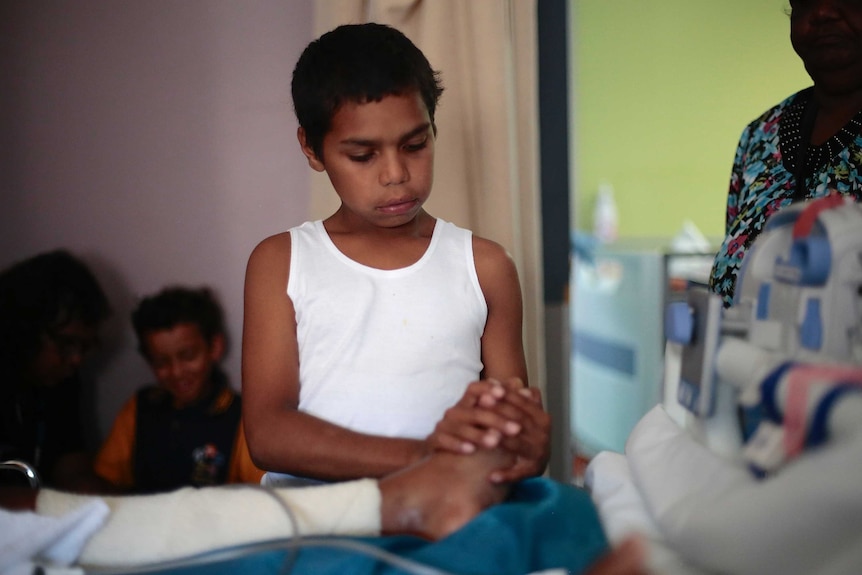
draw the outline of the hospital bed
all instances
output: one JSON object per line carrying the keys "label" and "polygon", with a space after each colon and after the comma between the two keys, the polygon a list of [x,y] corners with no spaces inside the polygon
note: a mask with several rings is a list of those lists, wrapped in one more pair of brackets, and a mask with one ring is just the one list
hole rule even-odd
{"label": "hospital bed", "polygon": [[699,575],[711,573],[862,574],[862,338],[862,207],[836,195],[783,209],[772,217],[745,257],[731,308],[723,309],[718,297],[698,288],[690,289],[687,298],[668,307],[665,371],[666,400],[643,416],[627,438],[624,453],[604,451],[591,460],[584,477],[612,543],[634,531],[646,534],[651,548],[650,564],[656,572],[671,575]]}
{"label": "hospital bed", "polygon": [[[160,575],[243,573],[446,573],[506,575],[579,573],[615,543],[634,531],[646,536],[650,546],[650,565],[658,575],[753,574],[761,573],[846,575],[862,573],[862,374],[862,207],[834,197],[788,208],[774,216],[748,254],[733,307],[723,310],[713,295],[694,290],[670,312],[664,384],[675,391],[671,400],[656,406],[637,422],[626,443],[625,453],[605,451],[595,456],[586,471],[586,491],[538,478],[520,483],[509,500],[488,510],[451,536],[433,543],[413,537],[333,536],[274,538],[218,546],[168,561],[118,565],[79,565],[71,555],[69,573],[156,573]],[[4,564],[9,554],[0,553],[0,574],[7,568],[29,568],[32,564]],[[77,525],[87,522],[84,516],[69,520]],[[283,518],[289,519],[294,510],[286,506]],[[137,542],[124,543],[133,551]]]}

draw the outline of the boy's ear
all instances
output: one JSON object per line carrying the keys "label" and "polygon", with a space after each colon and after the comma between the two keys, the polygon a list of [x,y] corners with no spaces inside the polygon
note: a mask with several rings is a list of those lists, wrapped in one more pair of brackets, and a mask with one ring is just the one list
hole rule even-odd
{"label": "boy's ear", "polygon": [[226,350],[226,342],[224,334],[217,334],[212,337],[210,345],[210,353],[211,357],[215,363],[220,362],[223,357]]}
{"label": "boy's ear", "polygon": [[299,127],[297,131],[297,137],[303,153],[307,159],[310,167],[316,171],[323,172],[325,168],[323,163],[317,156],[315,152],[308,142],[304,128]]}

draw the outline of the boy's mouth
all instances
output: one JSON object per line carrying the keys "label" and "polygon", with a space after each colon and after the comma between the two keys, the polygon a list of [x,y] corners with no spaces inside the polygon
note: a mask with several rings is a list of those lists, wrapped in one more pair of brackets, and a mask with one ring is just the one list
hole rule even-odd
{"label": "boy's mouth", "polygon": [[379,210],[388,214],[399,214],[407,212],[414,208],[418,201],[410,197],[409,199],[401,199],[386,204],[380,207]]}

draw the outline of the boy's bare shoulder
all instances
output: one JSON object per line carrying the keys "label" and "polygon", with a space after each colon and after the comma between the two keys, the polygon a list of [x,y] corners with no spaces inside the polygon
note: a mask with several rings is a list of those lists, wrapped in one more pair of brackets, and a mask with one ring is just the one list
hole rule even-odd
{"label": "boy's bare shoulder", "polygon": [[474,234],[472,238],[472,242],[474,257],[476,263],[501,264],[512,262],[512,258],[506,249],[500,244],[492,240],[478,236]]}
{"label": "boy's bare shoulder", "polygon": [[290,237],[290,232],[285,231],[268,237],[259,242],[252,252],[252,258],[257,254],[267,256],[276,255],[285,251],[289,254],[291,242]]}
{"label": "boy's bare shoulder", "polygon": [[513,259],[506,249],[500,244],[492,240],[474,235],[472,240],[474,262],[480,283],[483,287],[494,285],[500,285],[500,282],[518,282],[518,273]]}
{"label": "boy's bare shoulder", "polygon": [[495,314],[517,313],[521,306],[520,285],[518,273],[514,260],[503,246],[494,241],[473,235],[473,255],[476,274],[490,312],[493,307]]}
{"label": "boy's bare shoulder", "polygon": [[284,265],[289,262],[291,241],[290,232],[283,232],[268,237],[258,243],[252,252],[249,258],[249,267],[261,265],[263,266]]}

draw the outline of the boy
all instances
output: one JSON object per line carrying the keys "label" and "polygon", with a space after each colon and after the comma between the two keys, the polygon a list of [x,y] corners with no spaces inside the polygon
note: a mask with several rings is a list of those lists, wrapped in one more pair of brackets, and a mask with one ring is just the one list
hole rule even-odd
{"label": "boy", "polygon": [[263,472],[254,467],[248,454],[241,422],[241,399],[231,388],[219,367],[226,345],[221,310],[208,289],[168,288],[153,296],[144,299],[131,316],[141,353],[153,370],[158,384],[143,388],[122,408],[106,441],[96,458],[95,473],[115,488],[137,492],[161,492],[187,485],[204,486],[244,482],[258,483]]}
{"label": "boy", "polygon": [[[384,476],[423,458],[437,448],[470,454],[478,447],[502,447],[518,456],[516,464],[492,474],[492,480],[501,483],[541,473],[547,460],[549,422],[535,390],[523,389],[527,376],[522,341],[522,302],[516,267],[501,246],[429,215],[422,207],[431,192],[436,128],[433,115],[443,89],[423,53],[397,30],[378,24],[340,26],[308,45],[293,72],[292,89],[300,146],[312,169],[327,173],[342,204],[327,220],[308,223],[260,242],[249,259],[246,282],[242,364],[245,420],[252,457],[264,469],[330,481]],[[476,409],[478,393],[469,393],[468,384],[478,379],[507,381],[511,389],[496,410]]]}

